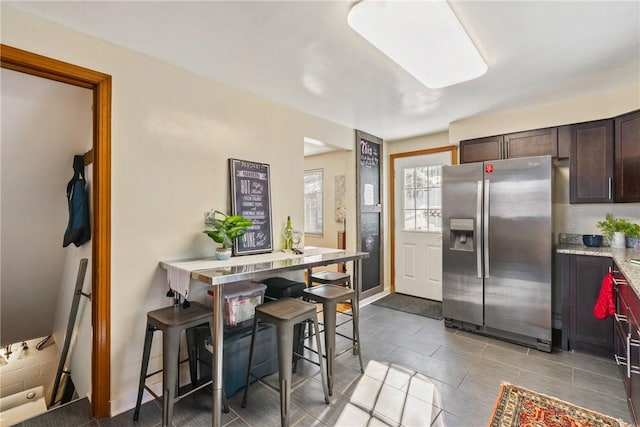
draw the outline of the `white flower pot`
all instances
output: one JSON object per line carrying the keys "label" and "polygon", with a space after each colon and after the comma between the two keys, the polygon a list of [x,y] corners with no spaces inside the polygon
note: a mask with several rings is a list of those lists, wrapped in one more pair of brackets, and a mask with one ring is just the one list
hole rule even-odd
{"label": "white flower pot", "polygon": [[626,246],[626,237],[624,233],[620,232],[614,232],[612,237],[610,241],[610,246],[613,248],[625,248]]}
{"label": "white flower pot", "polygon": [[216,248],[216,259],[221,260],[226,260],[230,259],[232,252],[232,248]]}

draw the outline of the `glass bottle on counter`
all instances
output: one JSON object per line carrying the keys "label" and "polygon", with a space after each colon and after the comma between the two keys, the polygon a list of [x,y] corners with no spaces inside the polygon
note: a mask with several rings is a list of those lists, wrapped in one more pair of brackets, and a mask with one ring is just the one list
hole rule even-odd
{"label": "glass bottle on counter", "polygon": [[287,219],[286,225],[283,231],[284,245],[283,249],[287,250],[291,250],[293,247],[293,229],[292,229],[290,216],[288,216]]}

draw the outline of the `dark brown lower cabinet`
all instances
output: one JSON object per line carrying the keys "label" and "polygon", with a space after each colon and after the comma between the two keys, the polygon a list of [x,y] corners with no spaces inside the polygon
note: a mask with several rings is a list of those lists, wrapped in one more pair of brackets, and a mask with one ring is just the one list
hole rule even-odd
{"label": "dark brown lower cabinet", "polygon": [[593,313],[593,309],[599,295],[603,278],[613,266],[612,259],[605,257],[563,254],[560,258],[560,266],[561,270],[563,310],[562,348],[607,357],[613,357],[614,344],[613,336],[614,326],[612,316],[602,320],[596,319]]}
{"label": "dark brown lower cabinet", "polygon": [[623,380],[631,414],[635,425],[640,421],[638,417],[640,408],[640,322],[640,300],[633,289],[629,286],[624,278],[616,274],[616,309],[614,335],[615,360],[620,369],[620,374]]}

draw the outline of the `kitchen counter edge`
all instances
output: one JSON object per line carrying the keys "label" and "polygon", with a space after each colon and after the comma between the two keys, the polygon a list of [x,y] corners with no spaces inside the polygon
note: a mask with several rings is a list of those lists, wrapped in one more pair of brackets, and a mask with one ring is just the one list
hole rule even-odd
{"label": "kitchen counter edge", "polygon": [[556,247],[556,252],[560,254],[582,255],[593,256],[609,257],[613,259],[620,270],[634,290],[640,297],[640,265],[630,264],[629,259],[640,259],[640,248],[632,248],[620,249],[608,247],[589,247],[581,245],[573,245],[563,244]]}

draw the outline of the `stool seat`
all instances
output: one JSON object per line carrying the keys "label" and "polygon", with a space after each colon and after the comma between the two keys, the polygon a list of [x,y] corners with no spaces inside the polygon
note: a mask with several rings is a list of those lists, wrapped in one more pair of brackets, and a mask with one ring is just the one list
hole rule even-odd
{"label": "stool seat", "polygon": [[325,284],[330,284],[337,285],[341,284],[346,283],[350,286],[351,276],[346,273],[337,272],[333,271],[323,271],[321,272],[313,273],[311,276],[311,281],[316,283]]}
{"label": "stool seat", "polygon": [[273,319],[288,321],[294,321],[303,316],[305,320],[309,313],[316,310],[316,306],[314,304],[296,299],[290,298],[283,298],[273,301],[257,306],[255,310],[260,312],[263,317],[266,315]]}
{"label": "stool seat", "polygon": [[308,298],[311,297],[316,301],[320,302],[335,301],[342,301],[346,299],[350,299],[354,294],[354,290],[346,288],[328,284],[330,285],[320,285],[305,289],[304,292],[304,296]]}
{"label": "stool seat", "polygon": [[147,313],[148,320],[158,328],[184,327],[197,326],[207,322],[212,317],[212,313],[211,309],[197,302],[191,302],[189,307],[185,309],[181,304],[177,304],[170,306],[154,310]]}
{"label": "stool seat", "polygon": [[303,282],[294,281],[281,277],[272,277],[274,278],[269,278],[262,281],[263,284],[268,285],[264,295],[272,299],[277,299],[287,297],[298,298],[302,296],[302,292],[307,285]]}

